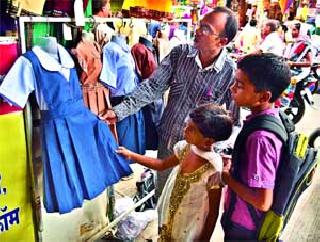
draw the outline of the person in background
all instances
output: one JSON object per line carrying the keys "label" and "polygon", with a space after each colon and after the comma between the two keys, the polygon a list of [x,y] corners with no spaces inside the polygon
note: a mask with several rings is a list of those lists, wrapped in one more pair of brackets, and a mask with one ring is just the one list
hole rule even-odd
{"label": "person in background", "polygon": [[[222,175],[222,179],[228,186],[225,202],[225,212],[221,223],[225,233],[225,241],[258,241],[258,230],[264,213],[269,210],[273,202],[273,192],[283,144],[281,140],[273,133],[263,130],[251,132],[245,142],[235,142],[231,165],[225,165]],[[279,118],[279,110],[274,107],[274,103],[289,84],[291,78],[289,65],[282,58],[270,53],[260,53],[246,56],[238,62],[238,67],[235,77],[235,82],[231,88],[232,96],[237,106],[250,109],[251,113],[244,121],[244,127],[251,124],[250,122],[263,115],[269,115]]]}
{"label": "person in background", "polygon": [[219,212],[219,206],[221,194],[220,179],[223,164],[220,155],[213,151],[213,147],[214,143],[222,140],[226,140],[231,135],[233,123],[227,111],[223,108],[213,104],[206,104],[192,110],[189,116],[184,129],[184,139],[175,144],[174,149],[174,154],[162,159],[159,159],[143,156],[128,150],[120,146],[116,153],[124,155],[127,159],[133,160],[140,164],[156,170],[162,170],[174,167],[167,181],[162,194],[159,200],[158,207],[160,234],[160,241],[209,241],[214,229]]}
{"label": "person in background", "polygon": [[98,17],[105,18],[112,17],[112,13],[110,9],[110,0],[92,0],[92,8],[93,16]]}
{"label": "person in background", "polygon": [[250,20],[258,18],[257,17],[257,5],[253,5],[249,4],[248,5],[246,13],[246,22],[249,23],[250,21]]}
{"label": "person in background", "polygon": [[257,27],[257,20],[255,19],[251,19],[248,25],[244,27],[244,28],[240,33],[235,42],[236,48],[241,50],[244,54],[250,53],[256,51],[257,47],[260,42],[261,38],[261,32]]}
{"label": "person in background", "polygon": [[309,7],[308,6],[308,1],[303,0],[302,2],[301,0],[300,6],[297,8],[296,19],[302,22],[306,22],[308,18]]}
{"label": "person in background", "polygon": [[[235,121],[239,120],[239,109],[232,104],[230,92],[229,88],[233,82],[235,66],[234,62],[227,54],[225,47],[235,37],[237,30],[237,21],[234,14],[230,9],[223,7],[216,7],[201,20],[197,29],[193,45],[186,44],[177,46],[164,58],[153,75],[148,80],[143,82],[128,96],[119,104],[114,107],[114,110],[107,110],[100,118],[106,119],[110,122],[116,122],[136,112],[142,107],[162,97],[165,91],[169,89],[168,102],[161,120],[159,129],[158,156],[160,158],[166,157],[172,154],[174,144],[182,139],[184,122],[190,111],[198,105],[205,103],[215,103],[219,105],[226,104],[227,109],[231,110]],[[165,172],[157,173],[157,196],[162,190],[163,186],[168,176],[169,172]]]}
{"label": "person in background", "polygon": [[268,20],[263,24],[262,31],[262,42],[258,48],[258,52],[263,53],[272,53],[279,56],[282,56],[284,51],[285,45],[282,39],[277,31],[279,26],[278,21],[274,20]]}
{"label": "person in background", "polygon": [[291,28],[291,32],[293,40],[293,42],[287,45],[284,53],[284,57],[289,60],[289,65],[293,67],[300,66],[303,64],[303,66],[308,67],[306,66],[311,66],[313,57],[311,45],[310,38],[308,35],[304,35],[300,34],[301,23],[294,23]]}

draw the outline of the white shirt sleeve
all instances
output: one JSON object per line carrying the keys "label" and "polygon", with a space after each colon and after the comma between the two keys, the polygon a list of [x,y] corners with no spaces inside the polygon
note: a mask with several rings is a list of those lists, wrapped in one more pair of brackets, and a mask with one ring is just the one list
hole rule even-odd
{"label": "white shirt sleeve", "polygon": [[260,50],[264,53],[272,53],[276,55],[281,56],[283,55],[284,47],[285,47],[283,42],[280,37],[277,33],[272,33],[268,35],[261,44],[260,46]]}
{"label": "white shirt sleeve", "polygon": [[120,58],[119,52],[114,51],[116,50],[111,49],[111,48],[107,43],[103,50],[103,57],[102,70],[100,76],[100,81],[104,83],[113,88],[117,88],[117,84],[118,66],[118,61]]}
{"label": "white shirt sleeve", "polygon": [[3,99],[11,104],[16,105],[22,108],[24,107],[27,101],[29,95],[35,88],[35,75],[33,70],[32,65],[25,57],[21,56],[17,60],[4,78],[3,82],[0,87],[0,95]]}
{"label": "white shirt sleeve", "polygon": [[264,53],[269,52],[273,46],[273,44],[271,40],[272,40],[271,38],[267,36],[261,44],[260,46],[260,50]]}

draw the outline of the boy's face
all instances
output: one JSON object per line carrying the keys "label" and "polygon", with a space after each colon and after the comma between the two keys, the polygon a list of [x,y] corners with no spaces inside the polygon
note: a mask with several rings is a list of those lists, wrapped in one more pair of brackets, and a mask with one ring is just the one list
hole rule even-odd
{"label": "boy's face", "polygon": [[255,86],[251,83],[247,75],[241,69],[237,69],[236,72],[235,76],[235,80],[233,84],[230,88],[232,95],[232,97],[238,107],[245,107],[252,108],[258,106],[260,103],[261,93],[256,91],[256,90]]}

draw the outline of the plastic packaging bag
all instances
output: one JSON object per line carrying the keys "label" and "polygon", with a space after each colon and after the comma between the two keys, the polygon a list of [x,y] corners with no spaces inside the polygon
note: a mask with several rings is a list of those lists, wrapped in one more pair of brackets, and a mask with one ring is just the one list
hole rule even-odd
{"label": "plastic packaging bag", "polygon": [[[133,211],[126,217],[118,223],[118,229],[116,235],[119,238],[124,240],[133,239],[137,237],[141,232],[141,231],[145,229],[148,223],[156,218],[156,211],[154,210],[147,210],[149,211],[141,212],[137,212]],[[118,199],[116,202],[115,209],[116,217],[120,216],[120,214],[121,214],[134,206],[134,202],[131,198],[127,197],[123,197],[125,198]]]}

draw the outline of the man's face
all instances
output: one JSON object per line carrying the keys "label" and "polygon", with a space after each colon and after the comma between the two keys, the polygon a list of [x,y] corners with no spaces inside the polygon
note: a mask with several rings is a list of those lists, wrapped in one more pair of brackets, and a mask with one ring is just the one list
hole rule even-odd
{"label": "man's face", "polygon": [[108,0],[105,5],[105,6],[102,7],[103,18],[104,17],[109,17],[110,6],[110,2]]}
{"label": "man's face", "polygon": [[224,35],[224,31],[227,19],[227,15],[224,13],[212,13],[214,14],[209,14],[204,16],[204,17],[200,22],[196,31],[196,33],[194,41],[194,46],[201,52],[207,51],[211,52],[218,49],[222,48],[227,42],[227,38]]}

